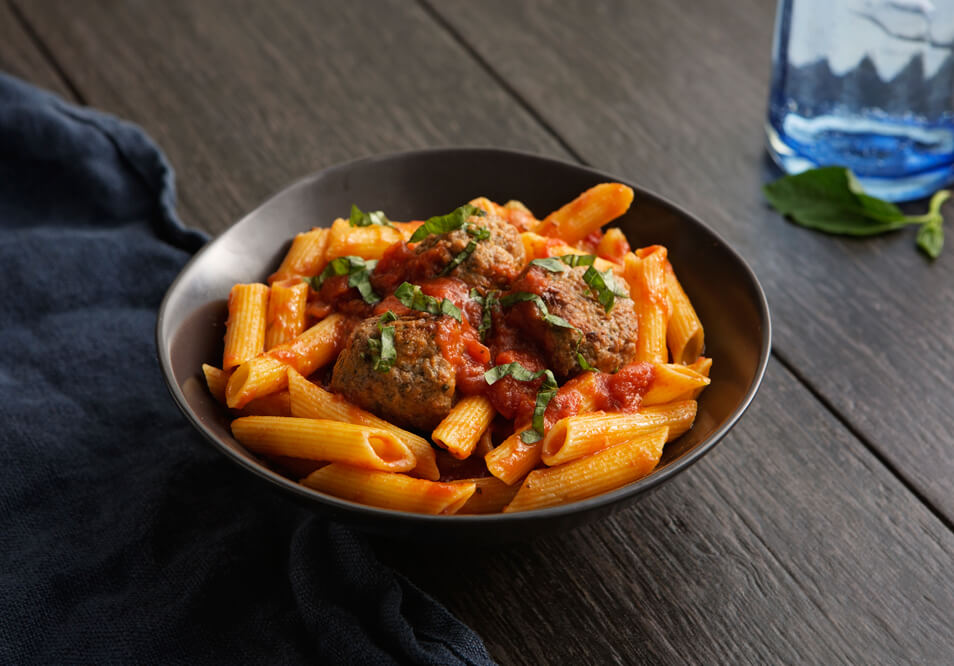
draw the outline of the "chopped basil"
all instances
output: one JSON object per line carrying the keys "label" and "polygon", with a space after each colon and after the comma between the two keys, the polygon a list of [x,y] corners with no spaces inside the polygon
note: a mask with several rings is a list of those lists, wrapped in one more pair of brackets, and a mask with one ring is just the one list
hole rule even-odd
{"label": "chopped basil", "polygon": [[541,258],[535,259],[530,262],[530,265],[537,266],[554,273],[560,273],[565,271],[567,267],[558,257],[548,257],[546,258]]}
{"label": "chopped basil", "polygon": [[578,255],[574,254],[569,254],[567,255],[563,255],[559,257],[561,261],[569,266],[574,267],[583,265],[590,266],[594,264],[596,257],[595,255],[587,254]]}
{"label": "chopped basil", "polygon": [[486,214],[484,211],[469,204],[466,204],[445,215],[432,217],[425,221],[414,233],[410,238],[408,242],[418,242],[430,235],[447,233],[462,227],[471,216],[482,216]]}
{"label": "chopped basil", "polygon": [[518,362],[514,362],[497,366],[485,372],[484,377],[486,382],[491,385],[506,376],[510,376],[519,381],[532,381],[541,377],[545,378],[537,393],[531,428],[521,433],[520,437],[523,442],[529,444],[537,442],[543,437],[545,424],[544,417],[547,406],[558,391],[558,385],[552,371],[547,369],[534,373]]}
{"label": "chopped basil", "polygon": [[402,304],[411,309],[436,315],[444,315],[452,317],[459,322],[461,321],[461,310],[446,298],[441,300],[423,293],[420,286],[414,285],[404,281],[395,291],[394,295]]}
{"label": "chopped basil", "polygon": [[375,356],[374,370],[381,373],[388,372],[391,368],[397,357],[396,350],[394,343],[394,327],[385,325],[387,323],[396,320],[397,317],[392,311],[388,310],[379,319],[377,324],[380,334],[380,339],[376,338],[368,338],[368,344]]}
{"label": "chopped basil", "polygon": [[576,327],[563,318],[549,313],[547,306],[539,295],[528,292],[511,292],[499,300],[502,307],[509,307],[518,302],[533,302],[541,313],[545,322],[556,327],[576,330]]}
{"label": "chopped basil", "polygon": [[477,249],[477,241],[487,240],[490,236],[490,232],[486,228],[471,224],[467,224],[464,228],[474,239],[468,242],[467,246],[459,253],[454,258],[439,274],[441,276],[447,275],[470,256]]}
{"label": "chopped basil", "polygon": [[480,340],[484,341],[486,336],[493,324],[493,307],[499,300],[499,292],[496,290],[492,290],[483,296],[475,289],[471,289],[470,296],[481,305],[482,309],[481,320],[478,329]]}
{"label": "chopped basil", "polygon": [[357,289],[365,302],[369,304],[376,304],[382,299],[374,293],[370,280],[370,274],[377,264],[377,260],[368,260],[355,256],[345,256],[332,259],[319,276],[304,279],[315,291],[319,290],[327,278],[348,275],[348,286]]}
{"label": "chopped basil", "polygon": [[544,371],[544,381],[537,393],[532,422],[532,430],[526,430],[521,433],[520,437],[523,442],[527,444],[531,444],[536,442],[544,437],[545,421],[544,417],[548,405],[558,391],[558,386],[555,378],[552,372],[548,369]]}
{"label": "chopped basil", "polygon": [[[577,350],[576,355],[578,363],[583,371],[591,371],[596,369],[587,362],[581,353]],[[579,344],[577,348],[578,350]]]}
{"label": "chopped basil", "polygon": [[598,271],[591,265],[583,275],[583,279],[593,290],[598,300],[607,313],[611,310],[615,301],[615,297],[628,297],[628,293],[617,283],[616,278],[611,269],[608,269],[602,273]]}
{"label": "chopped basil", "polygon": [[355,204],[352,204],[350,214],[349,222],[351,227],[362,227],[376,225],[389,227],[393,228],[393,225],[382,211],[364,212],[359,209]]}

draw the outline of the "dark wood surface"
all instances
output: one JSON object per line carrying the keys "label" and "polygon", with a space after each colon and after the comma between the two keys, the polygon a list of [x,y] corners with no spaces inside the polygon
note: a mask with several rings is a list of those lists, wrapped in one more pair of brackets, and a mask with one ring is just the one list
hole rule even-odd
{"label": "dark wood surface", "polygon": [[378,551],[478,631],[502,663],[948,663],[953,657],[954,609],[953,381],[948,366],[954,347],[954,248],[931,265],[914,252],[910,233],[859,242],[820,236],[786,223],[764,207],[758,189],[774,173],[763,157],[762,136],[773,6],[756,0],[712,0],[687,8],[665,2],[364,2],[86,2],[14,0],[0,7],[0,67],[76,100],[134,120],[156,138],[176,168],[184,222],[217,233],[274,191],[316,169],[365,155],[426,146],[489,145],[522,149],[595,165],[652,188],[701,216],[750,261],[768,291],[776,333],[775,358],[753,408],[712,454],[647,499],[598,524],[531,544],[473,551],[461,568],[421,559],[414,547],[380,541]]}

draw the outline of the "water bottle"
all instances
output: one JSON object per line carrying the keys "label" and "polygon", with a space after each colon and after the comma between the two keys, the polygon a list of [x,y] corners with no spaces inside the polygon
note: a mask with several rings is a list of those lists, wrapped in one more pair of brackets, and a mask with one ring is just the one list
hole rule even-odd
{"label": "water bottle", "polygon": [[772,58],[772,79],[766,127],[769,153],[785,172],[796,173],[818,166],[839,165],[852,170],[868,193],[894,202],[921,198],[954,181],[954,0],[779,0]]}

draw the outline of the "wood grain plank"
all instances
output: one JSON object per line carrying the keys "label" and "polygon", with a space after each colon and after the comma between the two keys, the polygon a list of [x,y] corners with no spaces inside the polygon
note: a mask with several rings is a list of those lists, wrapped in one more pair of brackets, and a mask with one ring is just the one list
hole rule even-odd
{"label": "wood grain plank", "polygon": [[358,3],[238,2],[178,2],[157,3],[92,2],[76,13],[68,1],[22,3],[20,7],[63,61],[74,64],[70,72],[95,105],[139,123],[161,144],[177,171],[181,216],[186,223],[217,233],[289,182],[323,167],[370,155],[423,147],[466,144],[502,145],[548,154],[563,154],[556,142],[543,131],[417,6],[392,0],[364,7]]}
{"label": "wood grain plank", "polygon": [[473,550],[461,560],[390,542],[378,549],[481,633],[496,658],[507,664],[568,663],[944,663],[951,655],[954,626],[954,536],[849,434],[777,363],[772,363],[756,404],[730,436],[705,459],[647,498],[602,523],[529,544]]}
{"label": "wood grain plank", "polygon": [[664,0],[631,3],[623,1],[528,2],[446,0],[433,8],[586,162],[630,178],[684,205],[724,236],[750,261],[765,286],[773,312],[776,351],[810,383],[902,476],[949,519],[954,521],[954,379],[947,362],[954,354],[954,249],[931,264],[915,251],[913,229],[876,239],[858,240],[824,236],[790,224],[768,209],[760,193],[761,185],[779,174],[764,154],[763,124],[766,106],[774,4],[756,0],[694,2],[692,10]]}
{"label": "wood grain plank", "polygon": [[67,87],[63,84],[62,80],[31,38],[14,12],[8,4],[0,2],[0,71],[7,73],[53,91],[68,98],[72,97]]}

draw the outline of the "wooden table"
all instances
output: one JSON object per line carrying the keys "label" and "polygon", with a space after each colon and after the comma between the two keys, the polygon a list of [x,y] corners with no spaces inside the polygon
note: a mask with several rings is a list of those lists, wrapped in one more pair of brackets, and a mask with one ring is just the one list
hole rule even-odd
{"label": "wooden table", "polygon": [[774,6],[763,0],[710,0],[698,3],[484,0],[324,2],[110,1],[10,0],[0,4],[0,68],[140,124],[161,144],[177,170],[181,217],[187,224],[218,233],[266,197],[303,174],[362,156],[430,146],[481,145],[521,149],[594,166],[651,188],[698,215],[742,253],[767,289],[775,331],[773,355],[761,392],[741,423],[709,456],[647,499],[598,524],[534,543],[469,553],[464,571],[408,549],[379,547],[384,556],[481,634],[494,657],[505,663],[742,663],[952,663],[954,643],[954,247],[932,264],[914,250],[913,232],[860,241],[821,236],[784,221],[764,205],[759,186],[778,175],[763,153],[763,126]]}

